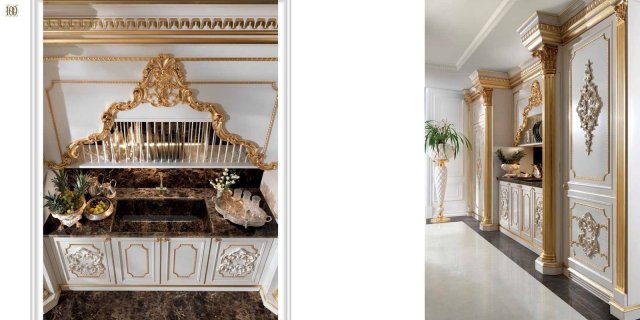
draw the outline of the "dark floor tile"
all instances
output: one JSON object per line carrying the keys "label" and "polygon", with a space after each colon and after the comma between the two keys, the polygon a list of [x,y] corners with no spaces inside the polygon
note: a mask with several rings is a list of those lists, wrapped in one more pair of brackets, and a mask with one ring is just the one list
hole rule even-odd
{"label": "dark floor tile", "polygon": [[199,319],[215,319],[260,320],[277,319],[277,316],[263,306],[260,296],[258,292],[214,292],[192,291],[185,292],[179,291],[164,292],[154,291],[63,291],[57,306],[44,315],[43,320],[63,320],[72,319],[95,320],[136,319],[164,319],[168,320]]}

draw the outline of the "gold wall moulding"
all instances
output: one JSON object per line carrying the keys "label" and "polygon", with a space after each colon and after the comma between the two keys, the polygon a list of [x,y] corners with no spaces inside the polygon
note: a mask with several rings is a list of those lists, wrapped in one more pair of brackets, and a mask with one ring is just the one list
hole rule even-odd
{"label": "gold wall moulding", "polygon": [[277,36],[254,37],[239,37],[241,36],[229,37],[220,36],[216,37],[141,37],[136,38],[132,37],[110,37],[74,38],[46,38],[42,41],[44,45],[68,45],[91,44],[278,44],[278,40]]}
{"label": "gold wall moulding", "polygon": [[264,163],[265,153],[261,151],[256,143],[242,138],[238,135],[228,132],[225,127],[228,118],[223,112],[219,104],[210,103],[198,101],[187,84],[184,69],[179,61],[168,55],[161,54],[150,60],[143,71],[141,80],[133,91],[133,99],[125,102],[115,102],[104,112],[101,118],[102,124],[102,130],[83,139],[76,140],[69,145],[60,163],[46,162],[48,167],[54,169],[61,169],[68,166],[78,159],[81,145],[93,144],[106,138],[114,125],[117,113],[133,109],[143,103],[150,103],[153,107],[168,108],[181,103],[185,104],[197,111],[211,113],[211,124],[219,138],[233,144],[240,144],[246,148],[247,158],[257,167],[264,170],[277,169],[277,162]]}
{"label": "gold wall moulding", "polygon": [[261,34],[267,33],[272,34],[277,34],[278,26],[278,20],[274,17],[266,17],[254,18],[250,17],[224,18],[163,18],[149,17],[145,18],[43,18],[43,28],[45,39],[48,33],[60,31],[80,31],[88,33],[101,32],[136,32],[141,31],[164,32],[180,33],[182,31],[198,31],[202,32],[217,31],[238,31],[245,32],[249,31]]}
{"label": "gold wall moulding", "polygon": [[69,5],[92,4],[92,5],[99,4],[105,5],[106,4],[112,5],[113,4],[144,4],[148,5],[153,4],[205,4],[209,5],[216,4],[270,4],[277,5],[277,0],[44,0],[44,5]]}
{"label": "gold wall moulding", "polygon": [[[129,62],[142,61],[146,62],[155,57],[147,57],[143,56],[131,57],[109,56],[46,56],[42,58],[45,62],[50,61],[71,61],[94,62]],[[277,62],[279,58],[275,57],[176,57],[174,58],[182,62]]]}
{"label": "gold wall moulding", "polygon": [[539,106],[542,102],[542,95],[540,89],[540,84],[536,79],[531,86],[531,94],[528,99],[528,103],[524,109],[522,115],[523,119],[521,124],[517,131],[514,141],[513,145],[518,146],[520,142],[522,133],[527,125],[527,120],[528,114],[534,107]]}
{"label": "gold wall moulding", "polygon": [[592,146],[593,132],[598,123],[598,118],[603,104],[602,100],[597,91],[597,86],[593,81],[592,63],[589,59],[586,64],[584,82],[585,82],[581,90],[581,95],[576,110],[580,120],[581,129],[585,132],[585,142],[587,155],[590,155],[592,151]]}

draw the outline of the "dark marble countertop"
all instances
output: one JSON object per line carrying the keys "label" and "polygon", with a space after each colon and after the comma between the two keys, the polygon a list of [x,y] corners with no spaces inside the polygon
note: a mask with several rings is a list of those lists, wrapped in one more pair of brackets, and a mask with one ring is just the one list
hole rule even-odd
{"label": "dark marble countertop", "polygon": [[500,181],[503,181],[513,183],[542,188],[542,179],[529,178],[505,177],[497,177],[496,179]]}
{"label": "dark marble countertop", "polygon": [[[268,215],[272,217],[272,221],[266,223],[261,227],[251,227],[245,228],[227,221],[216,211],[214,202],[215,192],[213,188],[171,188],[162,196],[155,188],[117,188],[117,194],[115,200],[115,212],[108,218],[98,221],[90,221],[84,217],[80,220],[81,226],[66,227],[59,229],[60,221],[50,215],[43,226],[44,235],[68,237],[95,236],[128,237],[156,237],[160,236],[171,237],[204,237],[227,238],[247,237],[264,238],[278,238],[278,225],[271,211],[263,200],[260,205]],[[115,216],[118,214],[117,199],[143,199],[148,200],[159,199],[201,199],[205,200],[209,218],[202,222],[209,225],[202,227],[188,227],[175,229],[169,223],[155,222],[152,228],[145,229],[145,227],[133,229],[125,225],[117,225],[120,221],[116,222]],[[251,192],[264,198],[258,188],[246,188]]]}

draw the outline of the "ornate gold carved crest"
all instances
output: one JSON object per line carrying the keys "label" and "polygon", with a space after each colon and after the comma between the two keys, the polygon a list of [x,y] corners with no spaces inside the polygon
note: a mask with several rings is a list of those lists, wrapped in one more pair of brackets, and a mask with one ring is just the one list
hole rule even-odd
{"label": "ornate gold carved crest", "polygon": [[247,275],[254,271],[256,264],[255,264],[261,254],[257,253],[252,253],[242,248],[240,248],[222,256],[218,270],[220,274],[226,277],[242,277]]}
{"label": "ornate gold carved crest", "polygon": [[142,103],[148,103],[155,107],[173,107],[179,103],[183,103],[200,112],[209,112],[211,116],[211,124],[219,138],[233,144],[238,144],[244,146],[249,160],[257,167],[264,170],[271,170],[277,168],[277,162],[264,163],[265,154],[255,142],[242,138],[238,135],[228,132],[225,127],[227,119],[219,104],[210,103],[198,101],[193,95],[193,93],[186,83],[185,72],[180,62],[172,56],[162,54],[151,59],[143,71],[142,79],[134,90],[132,100],[124,102],[114,102],[101,116],[102,128],[100,132],[90,134],[87,138],[77,140],[70,144],[60,163],[46,162],[47,167],[54,169],[63,169],[79,158],[79,148],[83,145],[90,145],[106,138],[114,125],[117,112],[134,109]]}
{"label": "ornate gold carved crest", "polygon": [[575,244],[582,248],[586,256],[590,258],[597,254],[606,259],[607,255],[600,252],[600,248],[598,238],[601,228],[609,230],[607,226],[602,224],[598,224],[592,216],[590,212],[587,212],[581,217],[572,216],[572,219],[577,220],[579,232],[578,235],[577,240],[572,240],[571,245]]}
{"label": "ornate gold carved crest", "polygon": [[580,120],[581,127],[585,133],[585,137],[586,151],[589,156],[592,151],[592,147],[593,131],[598,124],[598,119],[603,103],[597,91],[597,86],[593,81],[592,66],[591,68],[592,63],[589,59],[586,64],[585,76],[584,79],[585,83],[581,90],[581,95],[576,110]]}
{"label": "ornate gold carved crest", "polygon": [[531,94],[528,100],[528,104],[524,109],[522,115],[522,122],[516,134],[513,145],[518,146],[521,139],[521,135],[525,128],[527,123],[527,118],[528,114],[534,107],[539,106],[542,102],[542,95],[540,89],[540,84],[536,79],[531,85]]}

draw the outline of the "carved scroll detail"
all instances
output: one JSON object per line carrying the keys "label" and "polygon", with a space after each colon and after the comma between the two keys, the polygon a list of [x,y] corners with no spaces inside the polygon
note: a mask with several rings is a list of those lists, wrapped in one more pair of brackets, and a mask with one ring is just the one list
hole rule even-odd
{"label": "carved scroll detail", "polygon": [[542,95],[540,89],[540,84],[536,79],[531,86],[531,94],[528,100],[528,104],[524,109],[522,115],[523,120],[516,134],[513,145],[518,146],[520,142],[522,133],[526,127],[528,114],[534,107],[539,106],[542,102]]}
{"label": "carved scroll detail", "polygon": [[592,151],[592,146],[593,132],[598,123],[598,118],[603,104],[602,100],[597,91],[597,85],[593,82],[592,63],[589,59],[586,64],[585,76],[584,79],[585,83],[581,90],[581,94],[576,111],[579,117],[581,126],[585,134],[586,151],[588,156]]}
{"label": "carved scroll detail", "polygon": [[586,256],[590,258],[597,254],[603,258],[607,258],[607,255],[600,252],[600,248],[598,238],[601,229],[608,229],[607,225],[598,224],[592,216],[590,212],[587,212],[581,217],[574,216],[571,218],[577,220],[579,231],[577,240],[571,240],[571,245],[575,244],[582,248]]}

